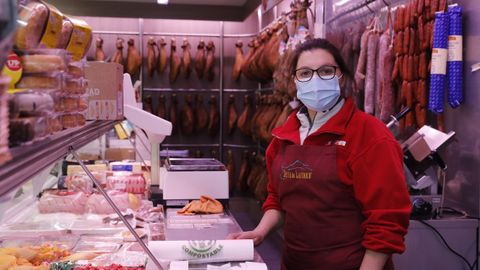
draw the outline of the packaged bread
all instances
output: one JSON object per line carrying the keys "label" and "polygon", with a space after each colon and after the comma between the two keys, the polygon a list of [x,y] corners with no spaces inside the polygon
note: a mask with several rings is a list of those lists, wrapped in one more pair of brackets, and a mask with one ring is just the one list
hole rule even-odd
{"label": "packaged bread", "polygon": [[24,118],[16,118],[10,119],[9,124],[10,133],[9,136],[9,142],[10,146],[15,146],[23,144],[31,141],[40,139],[45,137],[48,133],[48,129],[45,117],[28,117]]}
{"label": "packaged bread", "polygon": [[35,50],[31,50],[25,51],[23,55],[20,58],[23,68],[23,72],[27,74],[42,73],[49,73],[61,71],[66,71],[67,67],[66,62],[67,62],[66,51],[58,49],[37,49]]}
{"label": "packaged bread", "polygon": [[64,95],[61,89],[53,89],[51,90],[40,90],[44,93],[49,94],[52,99],[54,103],[54,111],[58,113],[60,112],[64,112],[63,99]]}
{"label": "packaged bread", "polygon": [[65,112],[76,112],[79,110],[78,107],[79,101],[78,103],[79,97],[77,96],[73,96],[69,95],[67,96],[63,96],[62,99],[63,107]]}
{"label": "packaged bread", "polygon": [[76,62],[70,62],[68,65],[67,69],[67,73],[70,77],[71,78],[84,78],[85,76],[85,71],[84,73],[85,65],[83,62],[79,61]]}
{"label": "packaged bread", "polygon": [[87,89],[86,90],[87,86],[86,80],[80,78],[78,79],[66,78],[64,82],[64,84],[63,89],[65,93],[70,94],[85,94]]}
{"label": "packaged bread", "polygon": [[76,116],[77,125],[80,126],[82,126],[86,124],[86,113],[82,113],[84,112],[80,113],[77,113]]}
{"label": "packaged bread", "polygon": [[9,107],[10,117],[12,118],[28,116],[40,116],[46,113],[54,111],[54,101],[50,95],[45,93],[37,92],[31,90],[27,91],[17,92],[10,95],[9,103]]}
{"label": "packaged bread", "polygon": [[73,128],[79,126],[77,118],[77,115],[74,113],[67,113],[62,116],[62,122],[63,126],[65,129],[69,128]]}
{"label": "packaged bread", "polygon": [[63,128],[62,114],[58,113],[49,113],[46,115],[47,121],[48,133],[51,134],[58,132],[64,129]]}
{"label": "packaged bread", "polygon": [[48,19],[49,13],[47,6],[41,3],[37,2],[32,2],[25,5],[20,5],[19,9],[20,9],[18,17],[18,26],[15,38],[15,44],[17,48],[22,50],[29,49],[37,48],[38,46]]}
{"label": "packaged bread", "polygon": [[63,19],[63,15],[58,9],[51,5],[45,4],[49,11],[48,19],[42,37],[41,36],[39,47],[46,48],[56,48],[59,40],[61,38],[62,32]]}
{"label": "packaged bread", "polygon": [[31,75],[24,75],[18,83],[17,82],[16,88],[23,89],[61,89],[62,85],[62,78],[61,74],[35,74]]}
{"label": "packaged bread", "polygon": [[73,24],[68,18],[64,16],[62,26],[60,39],[59,37],[56,48],[62,49],[66,49],[67,46],[70,39],[71,35],[73,31]]}
{"label": "packaged bread", "polygon": [[92,42],[92,30],[90,26],[83,20],[75,18],[69,18],[73,25],[73,30],[70,39],[66,48],[66,50],[72,54],[73,61],[78,61],[84,57],[88,51]]}

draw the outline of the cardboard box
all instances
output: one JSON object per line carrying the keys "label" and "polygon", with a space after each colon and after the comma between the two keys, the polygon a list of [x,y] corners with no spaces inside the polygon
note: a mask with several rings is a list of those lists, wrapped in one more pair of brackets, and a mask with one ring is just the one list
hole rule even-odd
{"label": "cardboard box", "polygon": [[107,148],[105,152],[105,159],[109,161],[113,161],[130,160],[135,160],[135,150],[131,148],[130,149],[122,148]]}
{"label": "cardboard box", "polygon": [[117,63],[95,62],[88,62],[85,71],[85,75],[88,82],[87,92],[89,97],[88,104],[87,120],[118,120],[123,119],[123,66]]}

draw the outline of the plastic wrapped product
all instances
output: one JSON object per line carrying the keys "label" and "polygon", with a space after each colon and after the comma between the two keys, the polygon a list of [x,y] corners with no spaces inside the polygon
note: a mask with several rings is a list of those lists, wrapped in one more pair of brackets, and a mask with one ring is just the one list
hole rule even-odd
{"label": "plastic wrapped product", "polygon": [[52,97],[48,94],[29,90],[30,91],[17,92],[11,95],[10,96],[9,104],[10,112],[10,117],[15,118],[19,117],[32,116],[40,116],[47,113],[54,111],[54,101]]}
{"label": "plastic wrapped product", "polygon": [[41,3],[37,2],[32,2],[26,5],[20,5],[20,9],[18,17],[18,22],[19,20],[17,31],[15,38],[15,44],[17,48],[22,50],[36,48],[39,44],[44,29],[48,19],[49,13],[48,7]]}
{"label": "plastic wrapped product", "polygon": [[[118,208],[122,211],[126,211],[128,209],[137,209],[139,206],[140,197],[132,194],[127,193],[118,191],[111,191],[113,190],[107,192],[110,197]],[[89,197],[86,205],[86,209],[88,213],[101,214],[110,214],[115,213],[113,209],[101,194],[94,193]]]}
{"label": "plastic wrapped product", "polygon": [[158,222],[160,223],[150,223],[148,224],[149,234],[149,240],[154,241],[165,240],[165,224],[162,222]]}
{"label": "plastic wrapped product", "polygon": [[87,87],[86,80],[82,79],[65,79],[65,81],[63,89],[65,93],[70,94],[85,94],[87,89],[85,88]]}
{"label": "plastic wrapped product", "polygon": [[67,63],[68,61],[65,50],[55,49],[35,49],[26,51],[24,53],[20,58],[23,68],[23,72],[27,74],[36,73],[48,73],[67,70]]}
{"label": "plastic wrapped product", "polygon": [[463,39],[462,16],[462,7],[456,5],[448,6],[449,26],[448,49],[448,61],[447,65],[448,73],[448,101],[451,107],[454,108],[458,107],[464,101],[463,90]]}
{"label": "plastic wrapped product", "polygon": [[63,96],[62,99],[63,107],[65,112],[75,112],[79,111],[79,106],[78,108],[79,102],[79,98],[78,96],[66,95],[67,96]]}
{"label": "plastic wrapped product", "polygon": [[67,74],[72,78],[76,78],[76,79],[85,77],[85,71],[84,73],[85,66],[83,62],[79,61],[75,62],[70,62],[67,68]]}
{"label": "plastic wrapped product", "polygon": [[64,15],[63,20],[61,32],[61,35],[58,40],[56,47],[57,48],[61,49],[65,49],[67,47],[68,43],[70,40],[71,35],[73,31],[73,25],[71,21],[66,17]]}
{"label": "plastic wrapped product", "polygon": [[49,14],[47,22],[40,41],[39,47],[46,48],[56,48],[59,39],[61,38],[62,32],[63,15],[58,9],[51,5],[45,4],[49,10]]}
{"label": "plastic wrapped product", "polygon": [[435,19],[433,41],[432,57],[430,79],[430,86],[429,103],[428,107],[430,111],[438,114],[443,113],[444,109],[446,80],[448,45],[448,30],[449,18],[447,13],[437,12],[435,15]]}
{"label": "plastic wrapped product", "polygon": [[86,113],[82,112],[78,113],[77,112],[76,117],[77,125],[80,126],[82,126],[86,124]]}
{"label": "plastic wrapped product", "polygon": [[47,120],[48,132],[51,134],[58,132],[64,129],[63,128],[62,114],[56,113],[50,113],[46,115]]}
{"label": "plastic wrapped product", "polygon": [[0,76],[0,165],[3,164],[11,159],[11,155],[8,147],[9,141],[9,131],[8,100],[8,96],[4,93],[8,87],[9,81],[10,83],[10,78],[5,76]]}
{"label": "plastic wrapped product", "polygon": [[65,129],[72,128],[79,126],[77,118],[77,115],[73,113],[67,113],[69,114],[65,114],[62,116],[62,120],[63,126]]}
{"label": "plastic wrapped product", "polygon": [[107,187],[110,189],[139,194],[145,193],[145,180],[142,173],[120,172],[108,172],[107,175]]}
{"label": "plastic wrapped product", "polygon": [[70,40],[67,45],[66,50],[72,54],[72,60],[77,61],[84,57],[88,51],[91,45],[92,41],[92,30],[90,26],[84,21],[80,19],[74,18],[70,18],[70,20],[73,24],[73,30],[71,35]]}
{"label": "plastic wrapped product", "polygon": [[29,117],[25,118],[16,118],[10,119],[9,126],[10,124],[9,145],[14,146],[42,138],[49,134],[46,119],[45,117]]}
{"label": "plastic wrapped product", "polygon": [[50,95],[50,96],[53,100],[54,104],[54,111],[58,113],[60,112],[64,112],[63,99],[64,94],[63,94],[61,90],[57,89],[58,90],[40,90],[44,93]]}
{"label": "plastic wrapped product", "polygon": [[18,83],[17,83],[16,87],[20,89],[34,89],[38,90],[43,89],[61,89],[62,85],[62,76],[58,72],[54,74],[40,74],[28,75],[24,75]]}
{"label": "plastic wrapped product", "polygon": [[66,176],[65,180],[65,184],[68,190],[73,191],[82,192],[86,194],[90,194],[93,193],[93,183],[90,178],[85,174],[87,173],[77,173],[75,174]]}
{"label": "plastic wrapped product", "polygon": [[68,191],[62,190],[47,190],[42,193],[40,200],[39,198],[38,206],[40,213],[48,213],[65,212],[77,214],[83,214],[85,211],[85,207],[87,203],[88,197],[87,195],[81,192]]}

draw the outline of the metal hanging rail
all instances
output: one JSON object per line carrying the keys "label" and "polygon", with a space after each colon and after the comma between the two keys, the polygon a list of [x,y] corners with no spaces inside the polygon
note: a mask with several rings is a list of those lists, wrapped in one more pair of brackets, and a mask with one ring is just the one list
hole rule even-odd
{"label": "metal hanging rail", "polygon": [[145,88],[142,90],[146,91],[155,92],[218,92],[221,90],[219,89],[203,89],[185,88],[179,88],[175,89],[169,88]]}
{"label": "metal hanging rail", "polygon": [[360,9],[365,7],[369,8],[368,5],[373,3],[377,1],[378,0],[365,0],[364,2],[359,4],[339,13],[332,18],[327,21],[327,24],[331,23],[343,17]]}
{"label": "metal hanging rail", "polygon": [[248,34],[225,34],[224,37],[227,38],[250,38],[255,37],[259,34],[257,33],[248,33],[250,34],[246,33]]}
{"label": "metal hanging rail", "polygon": [[113,35],[140,35],[140,32],[138,31],[93,31],[94,34],[98,34]]}
{"label": "metal hanging rail", "polygon": [[166,33],[158,32],[145,32],[142,34],[152,36],[175,36],[194,37],[211,37],[220,38],[221,36],[220,34],[206,33],[199,33],[201,34],[193,33],[174,33],[164,32]]}
{"label": "metal hanging rail", "polygon": [[249,145],[233,144],[223,144],[224,147],[237,148],[241,148],[250,149],[255,148],[256,150],[257,146],[258,145]]}

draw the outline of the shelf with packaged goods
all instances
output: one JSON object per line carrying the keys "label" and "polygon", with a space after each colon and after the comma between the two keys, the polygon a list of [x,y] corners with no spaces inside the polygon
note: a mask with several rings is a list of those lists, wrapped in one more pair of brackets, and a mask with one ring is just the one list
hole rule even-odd
{"label": "shelf with packaged goods", "polygon": [[26,181],[30,178],[49,165],[68,154],[71,147],[78,149],[95,139],[101,136],[113,128],[115,124],[122,122],[120,121],[92,121],[81,127],[68,129],[50,136],[40,141],[24,146],[11,148],[12,160],[1,166],[0,167],[0,196],[7,193],[12,189]]}

